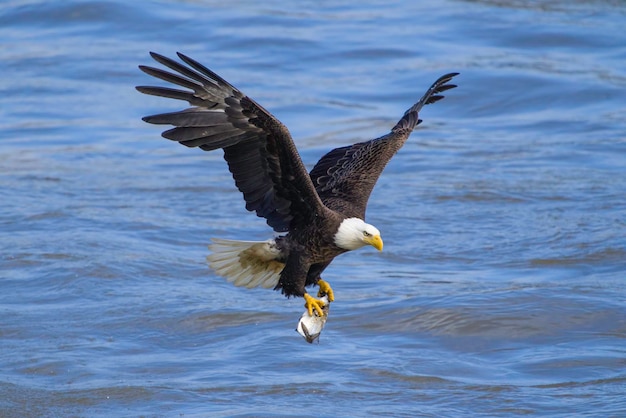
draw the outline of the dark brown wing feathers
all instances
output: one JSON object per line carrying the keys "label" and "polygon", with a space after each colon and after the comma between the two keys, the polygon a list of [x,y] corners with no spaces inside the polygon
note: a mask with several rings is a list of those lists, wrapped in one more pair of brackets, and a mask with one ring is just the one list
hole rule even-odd
{"label": "dark brown wing feathers", "polygon": [[144,121],[154,124],[171,125],[175,128],[164,131],[161,136],[188,146],[210,151],[221,148],[238,189],[243,193],[247,209],[266,219],[268,224],[277,232],[285,232],[291,228],[311,222],[314,217],[329,208],[350,216],[364,217],[369,196],[380,174],[388,162],[404,143],[416,125],[420,123],[418,114],[422,107],[442,99],[441,93],[456,86],[448,83],[457,73],[446,74],[438,79],[414,106],[408,109],[389,134],[373,140],[335,149],[324,155],[308,175],[286,127],[262,107],[205,66],[182,54],[177,55],[186,65],[152,52],[153,59],[174,72],[146,66],[138,67],[144,72],[154,77],[179,86],[184,89],[152,86],[138,86],[137,90],[146,94],[186,101],[193,107],[180,111],[144,117]]}
{"label": "dark brown wing feathers", "polygon": [[367,202],[372,190],[384,168],[392,157],[403,145],[412,131],[421,121],[418,117],[418,113],[424,105],[433,103],[444,98],[439,93],[457,87],[453,84],[446,84],[459,73],[450,73],[439,78],[426,92],[417,103],[407,110],[403,116],[387,135],[373,140],[335,149],[323,156],[311,171],[310,176],[324,204],[330,208],[341,212],[348,216],[356,216],[364,218]]}
{"label": "dark brown wing feathers", "polygon": [[176,74],[160,69],[140,65],[141,70],[152,76],[187,89],[183,90],[164,87],[138,86],[137,90],[142,93],[186,101],[194,107],[182,111],[143,117],[144,121],[155,124],[165,124],[175,126],[161,134],[166,138],[190,147],[198,147],[207,151],[224,148],[224,156],[238,188],[243,193],[247,209],[266,219],[268,224],[277,232],[286,232],[296,222],[309,222],[322,211],[326,210],[318,196],[287,129],[268,112],[212,71],[190,58],[179,53],[179,58],[189,67],[156,53],[151,53],[152,57],[161,64],[176,72]]}

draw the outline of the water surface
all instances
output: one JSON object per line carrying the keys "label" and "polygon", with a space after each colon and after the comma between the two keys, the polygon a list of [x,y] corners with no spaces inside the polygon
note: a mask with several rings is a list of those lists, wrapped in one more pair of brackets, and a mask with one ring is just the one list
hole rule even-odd
{"label": "water surface", "polygon": [[[622,416],[626,414],[626,284],[626,140],[625,4],[612,1],[544,2],[539,1],[349,2],[268,2],[160,1],[133,3],[118,1],[12,1],[0,5],[0,201],[0,415],[9,417],[70,416],[517,416]],[[201,61],[269,109],[288,126],[309,168],[329,149],[384,134],[432,81],[445,72],[459,71],[458,88],[420,114],[424,122],[387,168],[371,198],[367,219],[382,231],[386,251],[363,250],[337,258],[325,275],[338,296],[319,344],[309,346],[295,331],[303,300],[287,300],[274,291],[235,289],[207,269],[204,259],[210,237],[264,240],[272,234],[263,221],[246,212],[220,154],[187,149],[159,137],[159,128],[142,123],[140,116],[180,108],[181,104],[136,93],[133,86],[153,83],[136,65],[150,63],[150,50],[171,56],[179,50]]]}

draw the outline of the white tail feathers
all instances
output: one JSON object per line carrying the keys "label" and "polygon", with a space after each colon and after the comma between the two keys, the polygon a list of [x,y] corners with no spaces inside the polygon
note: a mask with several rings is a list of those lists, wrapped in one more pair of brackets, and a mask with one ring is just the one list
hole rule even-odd
{"label": "white tail feathers", "polygon": [[280,274],[285,264],[276,260],[281,258],[281,252],[277,247],[274,239],[263,241],[238,241],[212,238],[212,244],[208,246],[212,253],[206,257],[210,266],[217,274],[226,278],[230,282],[237,286],[251,288],[258,287],[273,288],[278,284]]}

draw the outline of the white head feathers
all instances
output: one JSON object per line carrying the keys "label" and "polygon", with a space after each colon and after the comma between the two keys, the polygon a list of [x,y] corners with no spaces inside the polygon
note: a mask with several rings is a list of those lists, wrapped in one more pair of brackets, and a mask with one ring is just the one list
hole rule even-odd
{"label": "white head feathers", "polygon": [[354,250],[362,247],[366,245],[371,245],[380,251],[383,247],[383,243],[378,229],[372,225],[365,223],[362,219],[356,218],[348,218],[342,221],[334,238],[335,244],[339,247],[346,250]]}

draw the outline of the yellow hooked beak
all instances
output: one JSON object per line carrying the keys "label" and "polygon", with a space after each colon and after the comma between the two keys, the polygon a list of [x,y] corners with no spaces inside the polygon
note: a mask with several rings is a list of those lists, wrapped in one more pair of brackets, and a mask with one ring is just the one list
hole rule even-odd
{"label": "yellow hooked beak", "polygon": [[383,241],[380,235],[373,235],[373,236],[365,238],[365,242],[370,245],[377,249],[378,251],[382,251],[383,249]]}

